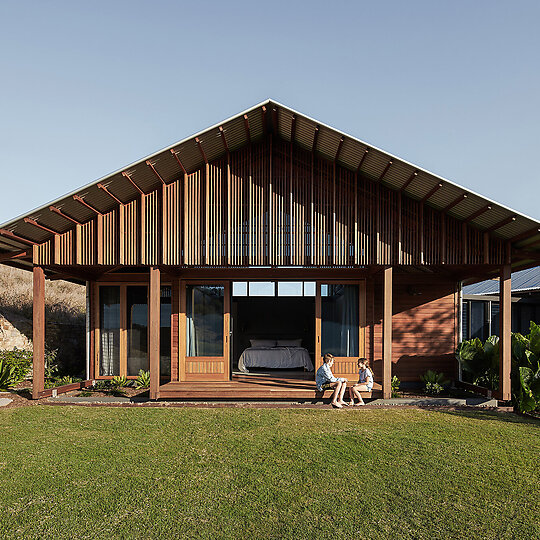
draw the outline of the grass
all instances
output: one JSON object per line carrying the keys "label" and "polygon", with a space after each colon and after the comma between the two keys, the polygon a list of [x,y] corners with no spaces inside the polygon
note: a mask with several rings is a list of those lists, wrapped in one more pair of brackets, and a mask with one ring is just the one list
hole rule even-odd
{"label": "grass", "polygon": [[0,410],[0,538],[285,538],[536,538],[540,535],[538,495],[539,484],[540,422],[511,415],[485,412],[451,412],[412,409],[330,410],[149,408],[99,408],[35,406]]}

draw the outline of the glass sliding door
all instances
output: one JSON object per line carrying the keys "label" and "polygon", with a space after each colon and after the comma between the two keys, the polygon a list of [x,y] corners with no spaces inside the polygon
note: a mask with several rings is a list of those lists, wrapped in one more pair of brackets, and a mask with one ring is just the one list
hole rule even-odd
{"label": "glass sliding door", "polygon": [[228,283],[219,283],[205,284],[181,282],[180,330],[181,335],[184,339],[180,341],[180,380],[204,381],[217,380],[229,380],[229,307],[230,303]]}
{"label": "glass sliding door", "polygon": [[333,371],[336,376],[347,378],[352,381],[357,375],[356,361],[365,354],[364,341],[365,317],[365,281],[357,282],[317,282],[316,325],[317,336],[316,343],[316,363],[318,368],[322,363],[322,357],[327,353],[333,354],[335,358]]}
{"label": "glass sliding door", "polygon": [[[136,379],[140,370],[149,371],[148,342],[148,288],[146,284],[112,284],[110,285],[100,285],[98,290],[99,310],[96,332],[96,353],[95,360],[99,377],[125,376]],[[161,288],[160,337],[160,378],[171,378],[171,305],[172,287],[164,284]]]}
{"label": "glass sliding door", "polygon": [[147,286],[128,286],[126,294],[127,314],[127,376],[137,376],[140,370],[149,371],[148,350],[148,321]]}
{"label": "glass sliding door", "polygon": [[172,303],[172,286],[163,286],[161,289],[161,295],[160,306],[161,311],[160,316],[160,378],[170,378],[171,374],[171,325]]}

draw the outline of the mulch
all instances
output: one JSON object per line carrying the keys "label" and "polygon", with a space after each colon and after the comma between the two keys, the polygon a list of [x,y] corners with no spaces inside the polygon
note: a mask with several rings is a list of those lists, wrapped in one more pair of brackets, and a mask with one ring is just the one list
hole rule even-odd
{"label": "mulch", "polygon": [[[204,402],[184,401],[172,401],[110,402],[94,402],[82,401],[78,403],[71,403],[63,402],[53,398],[43,398],[39,400],[32,400],[31,385],[27,380],[8,393],[1,395],[13,400],[1,409],[9,409],[28,406],[42,405],[59,406],[108,407],[147,407],[176,408],[180,407],[193,408],[250,408],[273,409],[332,409],[331,405],[327,403],[266,402],[256,401],[252,402],[222,401]],[[148,390],[126,387],[123,394],[116,394],[127,398],[139,397],[144,399],[148,397]],[[367,403],[362,407],[344,407],[340,410],[350,410],[379,409],[387,406]],[[478,407],[464,406],[432,406],[428,408],[450,410],[479,409]],[[495,408],[483,408],[479,410],[495,410],[501,412],[513,412],[512,405],[506,404]],[[95,391],[91,393],[91,397],[97,398],[115,396],[110,392]],[[411,392],[401,392],[402,397],[415,397],[424,398],[427,396]],[[68,397],[77,397],[85,390],[77,390],[61,395]],[[415,409],[420,407],[415,405],[400,405],[399,408]],[[527,415],[535,418],[540,419],[540,410]],[[423,409],[428,407],[422,406]]]}

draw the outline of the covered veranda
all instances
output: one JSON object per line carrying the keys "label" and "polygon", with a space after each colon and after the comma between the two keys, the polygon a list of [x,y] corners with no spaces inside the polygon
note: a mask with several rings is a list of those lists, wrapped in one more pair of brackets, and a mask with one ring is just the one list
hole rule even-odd
{"label": "covered veranda", "polygon": [[[277,279],[350,280],[365,283],[364,320],[359,326],[364,352],[375,365],[383,397],[390,396],[392,374],[397,372],[402,357],[416,370],[438,365],[437,332],[448,334],[443,353],[450,358],[459,338],[457,307],[460,283],[496,277],[500,279],[501,330],[499,399],[510,398],[510,271],[535,266],[540,260],[540,223],[270,99],[212,127],[130,165],[49,204],[0,226],[0,262],[33,272],[34,310],[34,398],[39,398],[66,388],[44,389],[45,279],[66,279],[87,285],[87,364],[85,385],[110,376],[99,373],[99,287],[108,284],[119,284],[135,283],[145,286],[147,301],[147,357],[151,380],[150,397],[159,400],[175,390],[184,392],[182,384],[218,385],[254,384],[230,374],[228,334],[224,330],[221,379],[212,378],[210,366],[198,381],[185,377],[185,297],[187,282],[229,283],[236,278],[257,279],[270,276]],[[160,328],[162,324],[160,301],[162,285],[171,286],[171,381],[162,380]],[[119,375],[126,374],[126,314],[119,322]],[[421,350],[408,355],[416,340],[421,342]],[[320,362],[320,349],[316,349],[315,363]]]}

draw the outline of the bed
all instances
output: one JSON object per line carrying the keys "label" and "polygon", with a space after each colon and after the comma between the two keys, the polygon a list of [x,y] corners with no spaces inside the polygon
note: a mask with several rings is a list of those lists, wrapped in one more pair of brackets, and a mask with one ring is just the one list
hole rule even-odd
{"label": "bed", "polygon": [[303,368],[307,371],[313,371],[314,369],[311,359],[307,350],[301,346],[301,340],[251,340],[251,347],[246,348],[242,353],[238,362],[238,367],[240,371],[247,373],[249,368],[263,368],[280,369]]}

